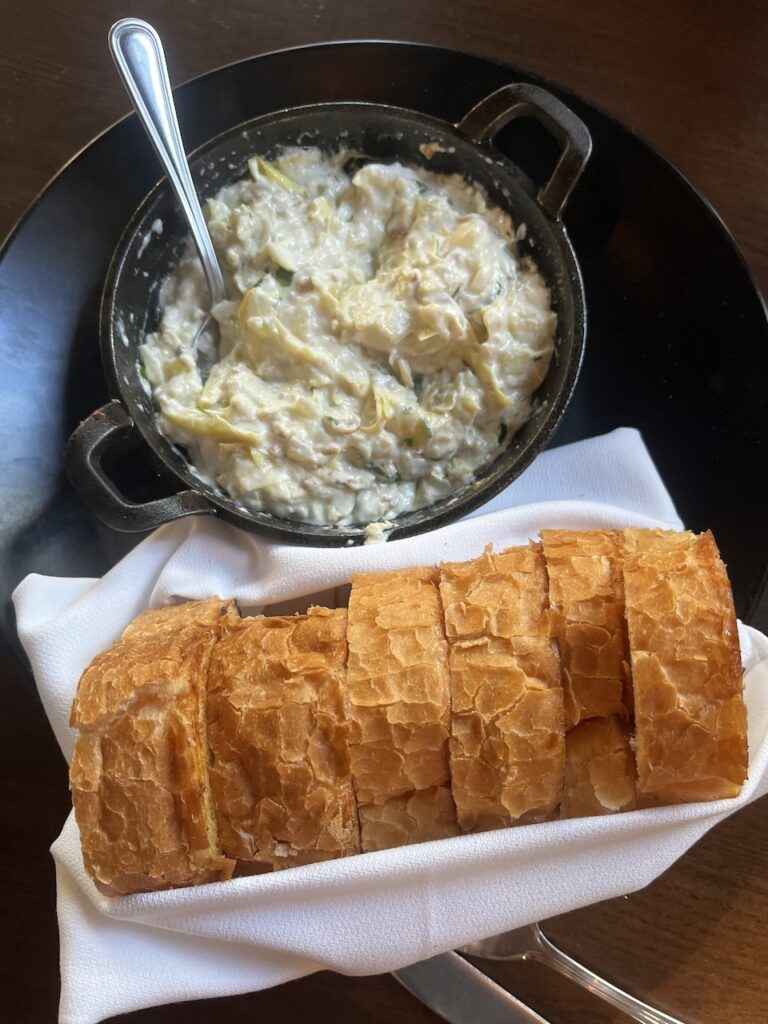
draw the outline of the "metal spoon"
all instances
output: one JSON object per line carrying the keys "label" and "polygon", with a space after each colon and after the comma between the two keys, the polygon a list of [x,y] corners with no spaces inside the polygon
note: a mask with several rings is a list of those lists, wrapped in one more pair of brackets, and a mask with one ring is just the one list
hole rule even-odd
{"label": "metal spoon", "polygon": [[599,976],[570,957],[555,946],[546,938],[537,923],[469,944],[461,948],[460,952],[475,957],[501,961],[521,959],[538,960],[558,971],[632,1018],[644,1024],[683,1024],[679,1020],[640,1001]]}
{"label": "metal spoon", "polygon": [[[113,25],[109,33],[109,47],[121,78],[131,98],[138,116],[151,141],[185,216],[200,259],[210,294],[211,308],[226,297],[224,280],[203,215],[187,161],[180,132],[161,40],[152,26],[140,19],[123,19]],[[218,334],[215,320],[209,313],[197,333],[192,348],[204,380],[216,356]],[[200,343],[205,335],[210,339],[212,333],[212,344],[204,345]]]}

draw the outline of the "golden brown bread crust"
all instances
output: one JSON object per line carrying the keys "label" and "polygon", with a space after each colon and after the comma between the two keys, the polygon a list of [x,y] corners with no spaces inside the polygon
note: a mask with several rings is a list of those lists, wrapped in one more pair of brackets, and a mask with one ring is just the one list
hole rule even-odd
{"label": "golden brown bread crust", "polygon": [[[363,850],[377,850],[454,835],[549,818],[586,816],[666,803],[736,796],[747,774],[746,723],[737,630],[730,586],[712,536],[633,529],[623,532],[542,531],[543,542],[468,562],[356,577],[348,613],[311,609],[308,615],[240,620],[235,604],[214,599],[145,612],[82,674],[70,722],[80,730],[70,771],[85,866],[103,892],[118,895],[230,878],[237,856],[240,874],[355,854],[362,847],[350,770],[355,767]],[[627,722],[627,644],[620,624],[623,604],[629,629],[637,727],[635,768]],[[549,631],[562,650],[569,722],[577,722],[564,739],[565,715],[558,660]],[[346,636],[351,654],[345,687]],[[219,804],[218,831],[211,785]]]}
{"label": "golden brown bread crust", "polygon": [[123,631],[122,639],[128,639],[136,635],[145,635],[150,632],[155,636],[165,631],[174,631],[180,627],[199,626],[205,628],[219,628],[222,617],[230,624],[239,621],[240,617],[236,603],[232,601],[222,602],[217,596],[205,599],[190,601],[141,612]]}
{"label": "golden brown bread crust", "polygon": [[451,767],[453,794],[462,831],[469,832],[504,827],[520,821],[543,820],[554,812],[560,800],[564,768],[564,713],[559,661],[550,639],[546,573],[540,545],[532,544],[495,554],[489,549],[475,561],[442,565],[440,585],[448,640],[452,706]]}
{"label": "golden brown bread crust", "polygon": [[633,528],[625,531],[624,568],[625,596],[632,665],[636,727],[635,751],[638,770],[638,794],[645,805],[736,797],[747,775],[746,709],[743,701],[741,664],[736,620],[730,584],[712,535]]}
{"label": "golden brown bread crust", "polygon": [[625,719],[614,716],[607,718],[589,718],[565,733],[566,754],[565,777],[560,809],[560,818],[593,816],[629,810],[635,806],[636,794],[636,767],[630,744],[630,732]]}
{"label": "golden brown bread crust", "polygon": [[212,599],[146,613],[133,622],[120,641],[93,661],[80,680],[70,722],[81,730],[75,748],[70,773],[74,808],[80,831],[85,865],[100,890],[110,895],[197,884],[231,877],[233,863],[222,856],[216,835],[206,769],[206,749],[203,710],[205,680],[212,650],[219,636],[237,620],[236,604]]}
{"label": "golden brown bread crust", "polygon": [[627,714],[624,695],[630,692],[622,575],[621,571],[622,535],[620,531],[591,531],[541,530],[541,537],[548,575],[552,635],[558,642],[561,660],[567,729],[588,718]]}
{"label": "golden brown bread crust", "polygon": [[[353,578],[349,606],[347,683],[352,773],[361,816],[361,837],[363,851],[383,848],[396,833],[400,842],[417,842],[458,832],[456,824],[449,821],[452,804],[448,787],[449,684],[437,582],[437,570],[430,568],[415,568],[395,572],[361,575]],[[367,805],[386,805],[386,809],[363,813]],[[432,818],[434,829],[425,824]]]}
{"label": "golden brown bread crust", "polygon": [[215,648],[209,676],[207,706],[211,780],[222,847],[229,857],[265,863],[276,869],[359,853],[358,823],[351,782],[343,694],[346,653],[346,611],[312,608],[307,615],[247,618]]}
{"label": "golden brown bread crust", "polygon": [[365,841],[365,851],[369,852],[456,836],[458,832],[455,807],[449,786],[438,785],[388,799],[382,804],[367,804],[359,808],[361,833]]}

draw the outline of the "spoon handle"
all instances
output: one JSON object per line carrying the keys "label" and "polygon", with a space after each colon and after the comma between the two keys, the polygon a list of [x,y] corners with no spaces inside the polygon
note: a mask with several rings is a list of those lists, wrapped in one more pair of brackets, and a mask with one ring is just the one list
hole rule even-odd
{"label": "spoon handle", "polygon": [[607,1002],[641,1024],[683,1024],[678,1019],[650,1006],[620,989],[582,965],[555,946],[537,929],[535,950],[530,951],[533,956],[600,997]]}
{"label": "spoon handle", "polygon": [[139,118],[150,139],[187,219],[201,262],[214,305],[226,297],[224,282],[191,176],[179,128],[162,45],[159,37],[153,27],[140,19],[123,19],[114,24],[109,33],[109,46],[118,71],[131,98]]}

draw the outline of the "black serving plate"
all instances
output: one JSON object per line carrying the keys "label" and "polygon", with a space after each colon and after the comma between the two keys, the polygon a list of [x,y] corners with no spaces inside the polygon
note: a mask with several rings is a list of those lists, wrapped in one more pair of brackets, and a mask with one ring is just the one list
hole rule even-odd
{"label": "black serving plate", "polygon": [[[191,149],[230,126],[279,108],[326,101],[361,100],[412,108],[454,122],[485,95],[511,80],[541,83],[565,101],[586,123],[595,144],[592,157],[564,217],[584,274],[590,329],[580,382],[552,443],[560,444],[628,425],[639,428],[687,526],[713,530],[728,564],[740,616],[748,619],[759,597],[768,560],[768,532],[763,528],[768,444],[768,324],[765,307],[744,262],[722,222],[697,192],[666,160],[622,124],[574,95],[519,69],[471,55],[414,44],[351,42],[288,50],[247,60],[201,77],[176,90],[181,128]],[[0,251],[0,584],[3,600],[2,640],[16,649],[15,632],[7,595],[27,572],[82,576],[102,574],[138,540],[104,527],[78,500],[63,477],[62,454],[66,439],[79,421],[108,399],[98,348],[98,305],[111,253],[138,204],[160,176],[156,158],[132,116],[109,129],[67,165],[37,200]],[[551,143],[538,127],[520,122],[501,133],[496,143],[535,180],[544,182],[552,167]],[[173,486],[139,464],[140,451],[126,447],[109,468],[129,496],[142,501],[170,493]]]}

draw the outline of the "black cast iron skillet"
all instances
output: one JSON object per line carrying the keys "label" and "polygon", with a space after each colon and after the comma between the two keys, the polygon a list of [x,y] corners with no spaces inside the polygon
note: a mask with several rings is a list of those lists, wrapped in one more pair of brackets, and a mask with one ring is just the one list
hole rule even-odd
{"label": "black cast iron skillet", "polygon": [[[202,199],[247,174],[247,159],[255,153],[268,159],[285,146],[303,144],[331,152],[347,148],[377,160],[419,165],[439,173],[457,173],[485,188],[491,200],[509,212],[515,225],[526,224],[526,238],[518,244],[520,255],[531,254],[550,288],[558,323],[553,362],[535,397],[532,416],[495,461],[458,492],[428,507],[399,515],[389,537],[395,539],[414,535],[457,520],[490,499],[519,475],[550,440],[574,389],[582,359],[586,330],[586,309],[579,265],[561,220],[562,211],[588,159],[592,143],[585,125],[554,96],[537,86],[517,82],[500,88],[476,105],[455,125],[410,110],[365,103],[327,103],[283,110],[234,127],[199,148],[190,158],[193,177]],[[165,182],[160,182],[142,203],[121,238],[109,268],[102,299],[100,337],[101,353],[112,401],[89,416],[70,437],[65,452],[65,472],[82,499],[108,526],[127,533],[149,530],[174,519],[193,514],[215,514],[237,526],[288,543],[329,546],[364,542],[366,525],[337,527],[309,524],[251,510],[201,478],[179,450],[158,431],[153,404],[140,374],[139,347],[147,333],[159,325],[159,286],[182,254],[186,240],[185,222]],[[122,495],[102,467],[102,458],[116,440],[138,430],[161,470],[170,471],[183,488],[173,495],[141,504]],[[538,191],[515,165],[490,144],[493,138],[510,120],[526,116],[536,118],[557,139],[562,153],[548,182]],[[432,142],[430,158],[419,147]]]}

